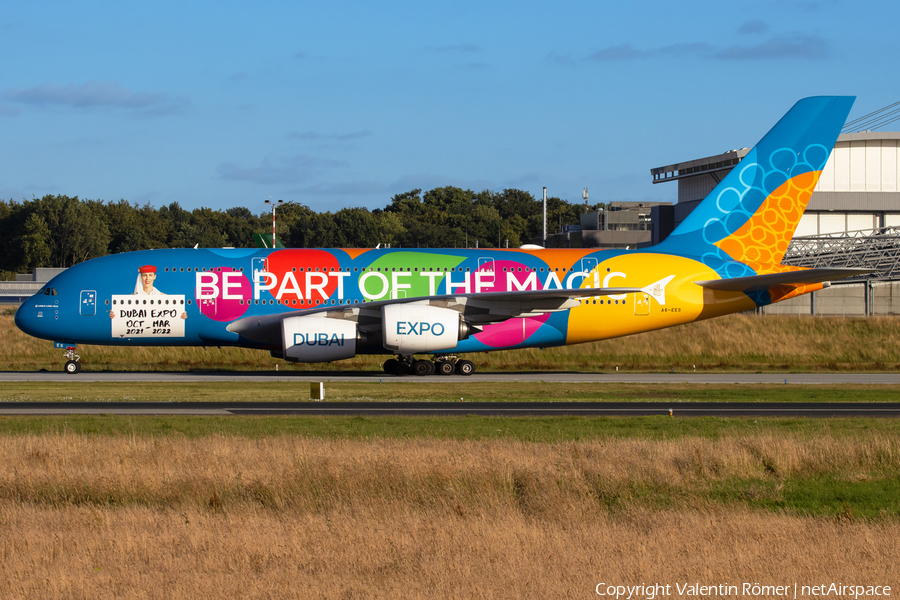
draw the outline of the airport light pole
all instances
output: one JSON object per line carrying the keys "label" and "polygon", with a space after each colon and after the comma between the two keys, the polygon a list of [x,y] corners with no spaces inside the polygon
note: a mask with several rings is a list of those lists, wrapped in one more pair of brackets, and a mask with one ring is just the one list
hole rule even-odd
{"label": "airport light pole", "polygon": [[547,238],[547,188],[543,186],[543,229],[542,246],[546,248]]}
{"label": "airport light pole", "polygon": [[272,201],[270,196],[270,199],[264,200],[265,204],[272,204],[272,234],[273,232],[272,241],[272,248],[275,248],[276,235],[275,228],[275,214],[276,206],[281,205],[285,202],[280,199],[276,201]]}

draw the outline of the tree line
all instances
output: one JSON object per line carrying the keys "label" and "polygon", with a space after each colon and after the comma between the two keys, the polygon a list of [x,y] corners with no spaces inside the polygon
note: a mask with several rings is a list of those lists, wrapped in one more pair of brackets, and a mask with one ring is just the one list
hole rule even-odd
{"label": "tree line", "polygon": [[[244,207],[215,210],[208,208],[185,210],[176,202],[157,208],[120,201],[85,200],[64,195],[50,195],[20,202],[0,200],[0,276],[5,279],[18,272],[28,272],[37,267],[68,267],[85,260],[108,254],[155,248],[212,247],[254,247],[253,234],[271,232],[271,211],[256,213]],[[302,204],[291,201],[277,207],[276,237],[289,248],[356,248],[375,247],[431,248],[500,247],[517,247],[542,235],[542,203],[528,192],[514,189],[475,192],[454,187],[439,187],[426,192],[418,189],[395,195],[384,209],[349,208],[319,213]],[[582,213],[590,207],[553,197],[547,201],[548,234],[557,230],[557,224],[578,224]]]}

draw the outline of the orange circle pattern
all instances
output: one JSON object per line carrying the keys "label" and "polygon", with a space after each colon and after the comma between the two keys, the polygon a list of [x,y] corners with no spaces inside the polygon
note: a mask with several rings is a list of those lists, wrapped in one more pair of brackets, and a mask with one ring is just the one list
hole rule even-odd
{"label": "orange circle pattern", "polygon": [[754,268],[757,273],[768,272],[777,272],[790,269],[779,269],[780,265],[800,218],[805,210],[820,175],[822,171],[810,171],[790,179],[770,194],[748,221],[732,234],[714,244],[733,259],[750,265],[754,263],[763,268],[763,272]]}

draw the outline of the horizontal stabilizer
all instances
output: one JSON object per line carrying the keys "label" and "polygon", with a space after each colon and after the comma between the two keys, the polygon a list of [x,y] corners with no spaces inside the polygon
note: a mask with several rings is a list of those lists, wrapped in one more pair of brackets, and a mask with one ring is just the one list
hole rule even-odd
{"label": "horizontal stabilizer", "polygon": [[836,268],[815,268],[802,270],[727,279],[696,281],[695,284],[705,288],[723,291],[748,292],[756,292],[766,290],[774,286],[791,285],[804,285],[820,283],[874,272],[870,269]]}

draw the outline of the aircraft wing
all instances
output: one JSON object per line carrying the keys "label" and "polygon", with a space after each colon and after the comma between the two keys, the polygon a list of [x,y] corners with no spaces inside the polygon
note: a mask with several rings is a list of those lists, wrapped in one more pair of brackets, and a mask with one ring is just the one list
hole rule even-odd
{"label": "aircraft wing", "polygon": [[853,276],[861,275],[874,272],[870,269],[846,268],[813,268],[801,270],[726,279],[695,281],[695,284],[705,288],[724,291],[753,292],[767,290],[774,286],[795,285],[795,286],[821,283]]}
{"label": "aircraft wing", "polygon": [[292,311],[256,317],[245,317],[228,324],[227,330],[257,342],[280,346],[282,337],[281,321],[288,317],[314,315],[357,322],[361,331],[372,334],[382,329],[382,307],[392,304],[422,304],[456,310],[462,314],[465,321],[475,326],[504,321],[511,318],[539,316],[546,313],[564,311],[578,305],[579,298],[616,295],[640,292],[642,288],[589,288],[555,289],[449,294],[424,297],[402,298],[344,305],[323,305],[319,308],[301,311]]}

